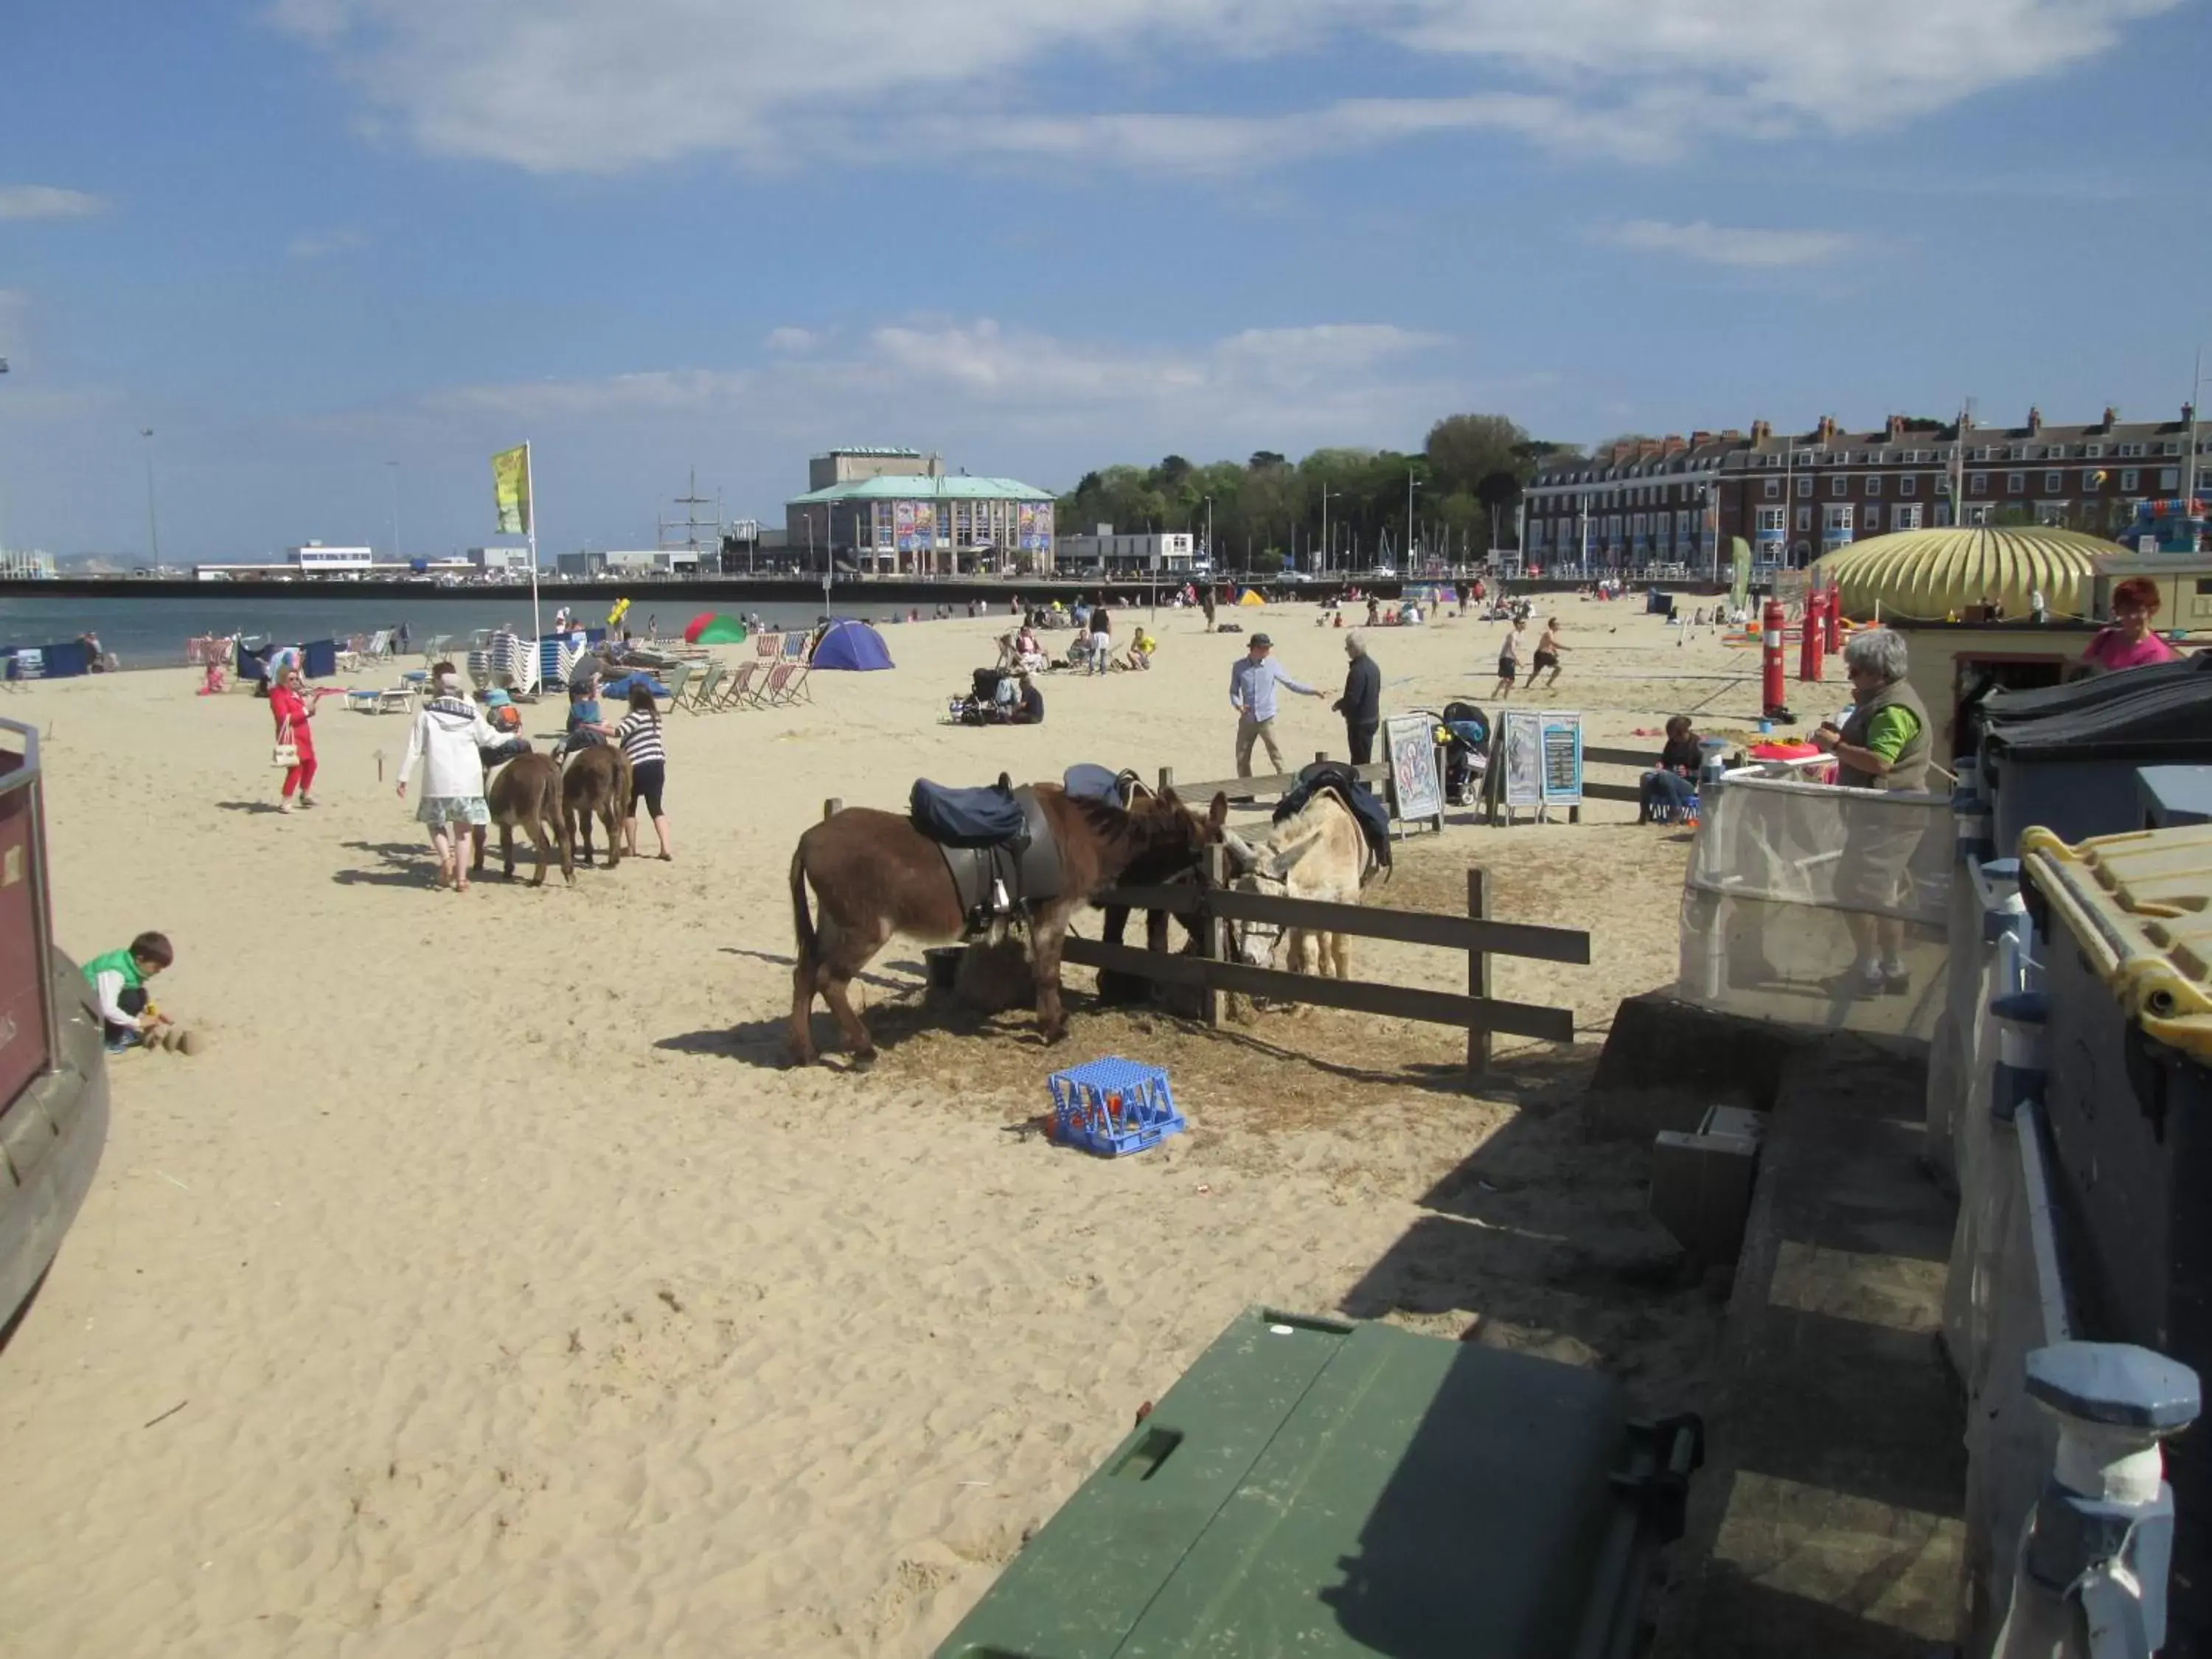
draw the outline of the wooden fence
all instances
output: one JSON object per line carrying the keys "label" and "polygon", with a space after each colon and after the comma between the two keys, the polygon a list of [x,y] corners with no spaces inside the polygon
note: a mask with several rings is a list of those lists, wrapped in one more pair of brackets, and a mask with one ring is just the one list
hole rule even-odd
{"label": "wooden fence", "polygon": [[[1492,994],[1492,959],[1501,955],[1585,966],[1590,960],[1589,934],[1582,931],[1497,921],[1489,917],[1484,871],[1468,871],[1467,914],[1457,916],[1241,892],[1227,886],[1220,848],[1208,848],[1207,884],[1113,889],[1099,896],[1098,902],[1112,908],[1177,915],[1189,919],[1200,945],[1194,955],[1165,951],[1164,932],[1154,933],[1154,949],[1068,936],[1063,960],[1164,983],[1197,988],[1206,1024],[1218,1026],[1220,994],[1238,994],[1459,1027],[1468,1032],[1467,1064],[1471,1080],[1488,1069],[1493,1036],[1500,1033],[1560,1042],[1573,1041],[1572,1010],[1499,1000]],[[1348,981],[1256,967],[1232,959],[1226,928],[1238,921],[1433,946],[1466,953],[1468,989],[1464,994],[1356,980]]]}
{"label": "wooden fence", "polygon": [[[1302,781],[1297,772],[1196,782],[1178,781],[1172,768],[1163,768],[1158,772],[1158,787],[1164,792],[1171,787],[1185,803],[1202,811],[1216,793],[1224,793],[1232,804],[1255,803],[1279,799]],[[1385,784],[1390,771],[1387,763],[1375,763],[1352,769],[1362,781],[1372,786]],[[1315,753],[1316,763],[1331,761],[1332,757],[1325,750]]]}

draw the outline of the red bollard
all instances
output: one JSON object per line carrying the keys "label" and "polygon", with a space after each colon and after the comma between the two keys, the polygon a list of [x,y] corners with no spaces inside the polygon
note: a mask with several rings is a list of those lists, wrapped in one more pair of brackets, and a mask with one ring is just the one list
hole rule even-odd
{"label": "red bollard", "polygon": [[1763,708],[1769,717],[1786,708],[1784,653],[1782,642],[1786,615],[1778,599],[1770,598],[1765,602],[1762,622]]}
{"label": "red bollard", "polygon": [[1825,654],[1834,655],[1840,651],[1840,625],[1841,598],[1839,586],[1832,584],[1827,590],[1828,605],[1826,608],[1824,648]]}
{"label": "red bollard", "polygon": [[1802,683],[1817,683],[1823,678],[1823,644],[1828,593],[1816,587],[1808,591],[1801,633],[1801,650],[1798,678]]}

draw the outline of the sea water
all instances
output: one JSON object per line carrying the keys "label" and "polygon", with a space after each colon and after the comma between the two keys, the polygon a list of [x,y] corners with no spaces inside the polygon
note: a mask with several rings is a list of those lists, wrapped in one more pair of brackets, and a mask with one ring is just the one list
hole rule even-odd
{"label": "sea water", "polygon": [[[90,598],[9,594],[0,598],[0,650],[65,642],[91,631],[125,668],[182,665],[191,637],[241,634],[280,644],[367,635],[406,623],[415,650],[435,635],[465,640],[477,630],[506,627],[526,636],[532,623],[527,593],[502,592],[367,599],[335,594],[272,597],[227,596],[153,598],[122,593]],[[635,599],[622,623],[639,637],[680,635],[690,619],[708,608],[745,616],[757,610],[766,629],[811,627],[818,618],[820,602],[792,600],[710,607],[693,599],[653,603]],[[838,595],[836,614],[882,623],[905,617],[915,605],[853,604]],[[548,629],[562,600],[550,594],[541,598],[540,614]],[[584,610],[587,627],[605,623],[604,601],[593,600]]]}

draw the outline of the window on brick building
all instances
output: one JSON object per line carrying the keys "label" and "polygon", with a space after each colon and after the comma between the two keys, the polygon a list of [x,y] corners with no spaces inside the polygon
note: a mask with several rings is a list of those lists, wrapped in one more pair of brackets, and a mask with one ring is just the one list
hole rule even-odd
{"label": "window on brick building", "polygon": [[1902,496],[1910,496],[1917,494],[1917,478],[1911,474],[1900,477],[1898,482],[1898,494]]}
{"label": "window on brick building", "polygon": [[2125,492],[2132,492],[2139,489],[2140,471],[2135,469],[2124,469],[2120,475],[2122,490]]}
{"label": "window on brick building", "polygon": [[1977,472],[1971,475],[1969,489],[1971,494],[1978,495],[1988,494],[1989,474]]}
{"label": "window on brick building", "polygon": [[1809,531],[1812,526],[1812,508],[1808,506],[1800,506],[1796,511],[1796,529],[1801,532]]}
{"label": "window on brick building", "polygon": [[1832,495],[1841,497],[1846,495],[1849,489],[1849,480],[1847,477],[1840,474],[1832,477],[1831,492]]}
{"label": "window on brick building", "polygon": [[2064,487],[2063,475],[2057,471],[2047,471],[2044,477],[2044,487],[2046,493],[2055,494]]}
{"label": "window on brick building", "polygon": [[[1920,529],[1923,525],[1923,509],[1918,503],[1897,505],[1893,510],[1891,520],[1893,532]],[[1939,505],[1939,520],[1945,509]]]}
{"label": "window on brick building", "polygon": [[1765,497],[1769,500],[1778,499],[1782,493],[1782,485],[1780,480],[1770,478],[1765,481]]}
{"label": "window on brick building", "polygon": [[1879,497],[1882,493],[1882,478],[1878,476],[1869,476],[1866,480],[1865,494],[1870,498]]}
{"label": "window on brick building", "polygon": [[1801,498],[1808,498],[1814,494],[1814,482],[1813,477],[1808,474],[1799,474],[1796,478],[1796,495]]}
{"label": "window on brick building", "polygon": [[2013,472],[2007,475],[2007,494],[2018,495],[2024,493],[2026,487],[2024,472]]}
{"label": "window on brick building", "polygon": [[2160,471],[2160,489],[2169,492],[2179,489],[2179,470],[2176,468],[2166,468]]}
{"label": "window on brick building", "polygon": [[1878,503],[1870,503],[1865,507],[1863,516],[1864,527],[1870,532],[1877,532],[1881,528],[1882,508]]}

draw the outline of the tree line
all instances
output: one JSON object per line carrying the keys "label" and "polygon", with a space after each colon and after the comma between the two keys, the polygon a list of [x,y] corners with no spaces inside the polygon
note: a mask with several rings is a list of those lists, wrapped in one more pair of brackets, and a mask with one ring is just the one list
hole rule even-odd
{"label": "tree line", "polygon": [[1493,547],[1512,546],[1519,496],[1540,462],[1577,447],[1534,439],[1517,423],[1503,416],[1459,413],[1436,422],[1419,453],[1341,447],[1318,448],[1294,463],[1279,453],[1261,450],[1244,460],[1197,464],[1173,453],[1152,465],[1116,465],[1087,473],[1056,505],[1060,534],[1086,534],[1103,524],[1120,533],[1188,532],[1205,538],[1210,514],[1213,551],[1232,566],[1264,571],[1316,568],[1326,520],[1329,568],[1375,562],[1385,550],[1404,558],[1410,495],[1416,545],[1453,559],[1480,559]]}

